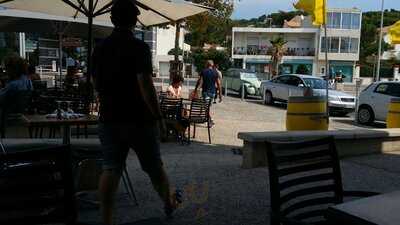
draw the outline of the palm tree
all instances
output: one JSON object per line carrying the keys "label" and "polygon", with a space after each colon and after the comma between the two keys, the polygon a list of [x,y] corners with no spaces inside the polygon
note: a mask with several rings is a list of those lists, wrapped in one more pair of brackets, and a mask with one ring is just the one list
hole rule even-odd
{"label": "palm tree", "polygon": [[283,37],[278,37],[270,41],[271,45],[272,43],[272,50],[273,50],[271,58],[272,70],[272,76],[274,76],[278,75],[279,70],[279,66],[281,61],[284,54],[284,46],[286,45],[287,41],[284,40]]}

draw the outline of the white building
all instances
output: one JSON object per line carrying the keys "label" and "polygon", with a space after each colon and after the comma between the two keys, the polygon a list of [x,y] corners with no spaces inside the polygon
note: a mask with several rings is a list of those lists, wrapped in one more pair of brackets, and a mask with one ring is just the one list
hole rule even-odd
{"label": "white building", "polygon": [[[304,65],[308,68],[309,74],[317,75],[321,75],[325,73],[325,44],[324,29],[312,26],[309,18],[300,16],[295,18],[291,21],[285,21],[285,28],[265,28],[243,27],[234,27],[232,31],[232,57],[236,66],[261,72],[270,72],[270,67],[272,50],[270,41],[278,36],[282,36],[287,42],[284,56],[282,60],[281,73],[296,73],[297,69],[300,65]],[[355,78],[359,77],[359,68],[356,66],[359,59],[359,52],[361,29],[361,11],[357,9],[328,9],[328,56],[331,74],[339,72],[343,73],[346,77],[344,82],[352,82]],[[294,26],[300,17],[302,21]]]}
{"label": "white building", "polygon": [[[156,72],[158,76],[164,76],[169,77],[170,61],[175,59],[173,55],[168,55],[168,53],[171,49],[175,48],[175,40],[176,30],[175,26],[170,25],[165,28],[153,28],[149,31],[144,32],[144,41],[149,45],[151,50],[153,54],[153,65]],[[190,51],[190,45],[184,44],[184,38],[185,30],[181,28],[179,43],[180,48],[186,51]],[[182,57],[179,58],[182,60]]]}

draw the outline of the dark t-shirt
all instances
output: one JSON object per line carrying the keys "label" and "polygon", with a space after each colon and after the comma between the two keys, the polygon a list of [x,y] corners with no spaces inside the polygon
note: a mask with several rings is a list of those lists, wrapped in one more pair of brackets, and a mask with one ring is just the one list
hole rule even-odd
{"label": "dark t-shirt", "polygon": [[218,77],[218,75],[215,70],[210,68],[205,68],[200,74],[203,80],[202,88],[202,92],[214,93],[215,95],[216,91],[216,84]]}
{"label": "dark t-shirt", "polygon": [[113,33],[95,48],[93,55],[93,76],[96,82],[95,87],[99,94],[100,104],[100,121],[105,122],[125,122],[144,123],[155,120],[152,115],[150,110],[144,101],[138,85],[137,76],[141,73],[146,76],[151,76],[152,72],[152,62],[150,50],[147,44],[140,40],[136,39],[131,31],[125,30],[114,29]]}

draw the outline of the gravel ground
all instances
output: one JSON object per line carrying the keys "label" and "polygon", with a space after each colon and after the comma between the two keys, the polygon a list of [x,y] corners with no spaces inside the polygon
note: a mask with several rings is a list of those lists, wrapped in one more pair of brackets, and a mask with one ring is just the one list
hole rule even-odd
{"label": "gravel ground", "polygon": [[[163,214],[160,200],[152,189],[148,178],[140,169],[135,153],[130,154],[128,162],[128,170],[133,181],[136,194],[139,202],[139,206],[132,205],[124,194],[124,190],[119,191],[116,220],[120,224],[151,218],[155,218],[157,222],[141,223],[136,224],[206,225],[262,225],[269,224],[269,210],[270,202],[269,193],[268,172],[266,168],[262,168],[245,170],[240,168],[241,156],[233,154],[230,150],[241,146],[242,142],[237,139],[237,132],[242,131],[248,131],[285,130],[285,110],[283,106],[265,106],[254,100],[250,102],[243,102],[236,98],[226,97],[222,103],[213,106],[213,117],[216,123],[212,130],[212,145],[208,144],[207,131],[204,127],[198,128],[197,137],[191,145],[182,145],[172,142],[162,143],[162,155],[167,172],[169,174],[171,183],[184,191],[184,203],[181,208],[177,210],[174,220],[167,222],[163,220]],[[400,156],[395,154],[384,154],[350,158],[342,161],[343,182],[346,189],[354,189],[387,192],[395,190],[400,188]],[[97,209],[83,205],[81,209],[80,220],[99,224],[99,214]],[[351,118],[332,118],[331,129],[354,129],[358,127],[352,123]]]}

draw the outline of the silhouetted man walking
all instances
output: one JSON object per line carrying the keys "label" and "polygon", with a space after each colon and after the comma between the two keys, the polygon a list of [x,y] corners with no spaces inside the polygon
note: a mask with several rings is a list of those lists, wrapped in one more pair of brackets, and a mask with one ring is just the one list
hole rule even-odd
{"label": "silhouetted man walking", "polygon": [[104,165],[99,187],[103,220],[106,225],[112,225],[114,198],[127,157],[130,148],[135,150],[142,168],[149,176],[155,189],[163,200],[166,214],[170,216],[176,207],[170,196],[170,185],[162,163],[160,152],[158,122],[161,118],[161,114],[156,93],[152,79],[152,62],[150,49],[144,42],[135,38],[132,31],[137,22],[137,17],[140,13],[133,0],[117,0],[111,8],[111,20],[115,27],[113,33],[95,48],[93,55],[93,76],[96,89],[99,93],[100,105],[100,117],[99,134],[103,150]]}

